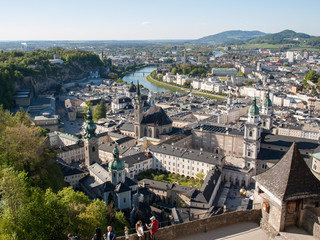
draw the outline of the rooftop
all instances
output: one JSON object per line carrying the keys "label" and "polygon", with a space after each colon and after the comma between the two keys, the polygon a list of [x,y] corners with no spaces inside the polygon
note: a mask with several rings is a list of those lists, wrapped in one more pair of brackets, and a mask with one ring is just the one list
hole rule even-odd
{"label": "rooftop", "polygon": [[274,195],[281,200],[285,201],[288,200],[293,200],[308,197],[316,196],[320,196],[320,182],[313,174],[303,159],[299,151],[296,143],[293,143],[289,150],[280,161],[271,168],[265,172],[254,177],[256,181],[267,189]]}

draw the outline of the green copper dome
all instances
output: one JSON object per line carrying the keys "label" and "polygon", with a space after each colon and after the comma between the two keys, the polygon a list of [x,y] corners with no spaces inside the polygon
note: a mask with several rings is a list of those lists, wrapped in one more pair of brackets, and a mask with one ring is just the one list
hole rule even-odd
{"label": "green copper dome", "polygon": [[269,97],[269,91],[268,89],[266,97],[263,102],[263,106],[266,107],[272,107],[272,102]]}
{"label": "green copper dome", "polygon": [[113,159],[109,164],[109,171],[121,171],[125,169],[125,165],[124,161],[119,159],[119,151],[117,147],[117,145],[115,145],[115,147],[113,151]]}
{"label": "green copper dome", "polygon": [[84,128],[85,131],[84,138],[89,139],[93,138],[91,137],[96,137],[95,130],[96,130],[96,126],[93,121],[92,118],[92,114],[91,109],[89,106],[87,113],[87,117],[86,124]]}
{"label": "green copper dome", "polygon": [[259,115],[259,109],[256,104],[256,98],[254,98],[253,103],[249,109],[249,114],[252,115]]}

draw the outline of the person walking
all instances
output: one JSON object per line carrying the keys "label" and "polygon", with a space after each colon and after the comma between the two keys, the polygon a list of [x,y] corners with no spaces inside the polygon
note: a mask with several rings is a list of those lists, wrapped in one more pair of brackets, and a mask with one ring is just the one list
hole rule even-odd
{"label": "person walking", "polygon": [[142,222],[140,219],[136,224],[136,229],[137,235],[139,238],[139,240],[144,240],[144,231],[143,229]]}
{"label": "person walking", "polygon": [[92,239],[93,240],[102,240],[102,232],[100,228],[98,226],[95,230],[95,233]]}
{"label": "person walking", "polygon": [[109,225],[107,229],[109,231],[105,234],[104,235],[104,239],[107,240],[114,240],[116,239],[116,235],[112,229],[111,225],[110,227]]}
{"label": "person walking", "polygon": [[156,240],[156,233],[158,232],[159,224],[158,219],[157,221],[155,216],[153,216],[150,218],[151,222],[148,226],[146,223],[146,226],[150,231],[151,236],[151,240]]}

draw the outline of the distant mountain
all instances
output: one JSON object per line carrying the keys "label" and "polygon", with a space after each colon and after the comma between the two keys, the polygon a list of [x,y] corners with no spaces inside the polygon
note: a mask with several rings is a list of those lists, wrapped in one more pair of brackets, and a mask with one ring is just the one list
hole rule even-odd
{"label": "distant mountain", "polygon": [[298,33],[294,31],[290,30],[285,30],[278,33],[270,34],[252,39],[247,42],[252,43],[261,43],[278,44],[295,43],[300,40],[306,40],[311,38],[312,36],[309,35],[304,33]]}
{"label": "distant mountain", "polygon": [[226,31],[213,35],[208,36],[195,40],[195,42],[200,43],[217,43],[215,44],[223,43],[235,40],[247,40],[258,37],[266,35],[267,34],[259,31],[248,31],[236,30],[232,30],[230,31]]}

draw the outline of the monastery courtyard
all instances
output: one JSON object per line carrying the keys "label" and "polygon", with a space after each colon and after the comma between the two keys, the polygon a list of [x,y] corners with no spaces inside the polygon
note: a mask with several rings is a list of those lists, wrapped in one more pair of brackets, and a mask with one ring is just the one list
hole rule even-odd
{"label": "monastery courtyard", "polygon": [[[187,236],[189,237],[180,238],[177,240],[195,240],[193,239],[202,240],[267,240],[269,239],[265,232],[261,229],[257,223],[249,222],[242,223],[236,224],[231,225],[211,231],[194,235]],[[307,234],[304,230],[295,227],[291,227],[293,228],[289,228],[287,232],[281,234],[281,236],[277,236],[274,240],[316,240],[312,236]]]}

